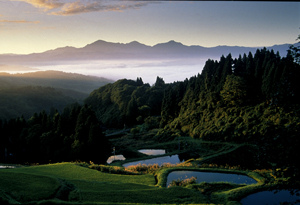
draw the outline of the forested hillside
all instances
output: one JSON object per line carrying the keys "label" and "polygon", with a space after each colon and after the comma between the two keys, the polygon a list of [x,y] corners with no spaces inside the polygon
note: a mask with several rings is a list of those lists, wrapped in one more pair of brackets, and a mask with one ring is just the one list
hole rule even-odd
{"label": "forested hillside", "polygon": [[137,78],[136,81],[124,79],[118,81],[113,84],[108,84],[99,88],[91,93],[89,97],[85,101],[85,103],[92,106],[95,111],[97,116],[100,121],[104,123],[108,127],[123,127],[124,125],[131,126],[138,123],[142,123],[144,119],[150,116],[160,116],[161,110],[162,101],[164,94],[164,90],[167,86],[162,78],[158,77],[157,78],[155,83],[152,87],[148,84],[144,84],[141,78]]}
{"label": "forested hillside", "polygon": [[[229,140],[243,141],[251,139],[254,140],[254,136],[263,135],[267,127],[275,125],[289,125],[296,122],[294,118],[298,116],[297,110],[299,106],[299,84],[297,80],[300,73],[299,65],[294,63],[290,55],[282,58],[276,53],[263,49],[257,51],[254,56],[250,53],[233,60],[230,54],[226,57],[222,56],[219,61],[208,60],[203,69],[202,73],[195,76],[184,82],[180,82],[177,86],[167,90],[162,107],[162,116],[161,127],[166,126],[164,130],[176,130],[193,137],[198,138],[221,140]],[[177,103],[178,91],[184,89],[184,97]],[[268,122],[270,126],[264,127],[259,123],[263,121]]]}
{"label": "forested hillside", "polygon": [[[254,153],[268,162],[263,166],[270,167],[290,167],[290,169],[298,173],[299,167],[295,161],[295,157],[299,157],[298,147],[299,143],[299,139],[298,135],[300,126],[299,85],[300,68],[299,64],[294,63],[294,59],[291,54],[283,58],[271,51],[264,49],[257,51],[254,56],[250,53],[233,60],[229,54],[226,58],[221,56],[220,62],[208,60],[201,74],[197,75],[182,83],[178,84],[177,88],[169,89],[169,92],[165,92],[165,97],[162,106],[162,119],[160,124],[163,129],[158,133],[158,137],[170,139],[170,136],[190,135],[192,137],[204,140],[223,141],[254,144],[259,146],[259,153]],[[177,99],[176,95],[181,87],[184,87],[185,93],[179,104],[174,103]]]}
{"label": "forested hillside", "polygon": [[[278,54],[264,48],[256,51],[254,55],[252,53],[240,55],[238,59],[233,59],[230,54],[226,56],[222,56],[218,62],[208,59],[201,73],[182,82],[175,82],[171,84],[156,83],[154,86],[144,85],[140,78],[136,81],[124,80],[102,87],[92,92],[85,102],[93,107],[99,119],[108,127],[121,127],[124,123],[129,124],[142,123],[141,119],[145,119],[145,123],[149,123],[151,117],[161,114],[159,125],[161,128],[156,137],[158,141],[172,140],[183,135],[206,140],[257,144],[260,148],[260,155],[269,163],[265,166],[287,166],[296,167],[293,156],[298,156],[297,147],[299,143],[298,133],[300,124],[299,109],[300,92],[298,79],[300,75],[300,66],[295,61],[295,54],[290,50],[286,57],[282,57]],[[157,109],[161,106],[161,112]]]}
{"label": "forested hillside", "polygon": [[87,161],[91,160],[96,163],[105,163],[108,157],[111,153],[111,148],[109,143],[102,132],[101,127],[93,111],[88,106],[81,106],[76,103],[66,106],[61,114],[56,110],[55,112],[48,114],[44,111],[35,114],[28,120],[21,117],[7,121],[0,121],[0,148],[1,152],[0,157],[0,162],[21,163],[43,163],[80,160]]}
{"label": "forested hillside", "polygon": [[[255,123],[250,123],[251,119],[260,120],[265,112],[266,117],[272,115],[274,123],[278,117],[273,116],[282,113],[279,118],[286,116],[297,116],[297,108],[299,104],[299,92],[297,79],[299,75],[299,65],[294,62],[291,53],[286,57],[280,57],[279,53],[275,53],[264,48],[255,52],[254,56],[252,53],[241,55],[236,59],[232,59],[231,55],[221,57],[219,61],[207,60],[201,73],[182,82],[176,82],[169,84],[165,84],[162,78],[158,77],[156,82],[152,87],[148,84],[143,84],[141,77],[134,81],[125,79],[103,86],[92,92],[85,102],[93,107],[99,119],[108,127],[122,127],[124,123],[135,124],[150,116],[161,115],[160,126],[165,130],[171,130],[197,138],[225,140],[229,138],[239,141],[243,139],[235,137],[245,135],[245,128],[248,132],[252,124],[259,125]],[[291,122],[290,121],[282,120],[284,124]],[[232,115],[232,119],[226,119]]]}

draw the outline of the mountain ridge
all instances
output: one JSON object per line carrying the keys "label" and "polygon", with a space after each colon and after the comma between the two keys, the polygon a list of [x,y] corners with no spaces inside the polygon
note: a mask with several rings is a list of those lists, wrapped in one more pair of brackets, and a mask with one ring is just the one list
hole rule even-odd
{"label": "mountain ridge", "polygon": [[[177,58],[175,59],[186,58],[218,58],[222,55],[227,55],[231,53],[233,57],[239,57],[237,56],[244,53],[248,54],[250,52],[254,53],[257,49],[264,48],[262,47],[227,46],[225,45],[221,45],[213,47],[205,47],[197,45],[188,46],[173,40],[163,43],[159,43],[153,46],[148,46],[137,41],[133,41],[129,43],[113,43],[102,40],[98,40],[81,48],[76,48],[71,46],[61,47],[40,53],[35,53],[23,55],[14,55],[0,54],[0,62],[3,64],[27,64],[47,62],[66,61],[91,60],[129,59],[170,59]],[[286,56],[286,54],[290,44],[277,44],[270,47],[265,47],[270,50],[273,48],[274,52],[279,52],[281,56]]]}

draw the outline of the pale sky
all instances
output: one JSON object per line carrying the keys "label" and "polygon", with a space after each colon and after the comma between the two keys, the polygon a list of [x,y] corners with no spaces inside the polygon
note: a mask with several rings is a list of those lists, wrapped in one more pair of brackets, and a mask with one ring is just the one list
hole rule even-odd
{"label": "pale sky", "polygon": [[299,34],[300,20],[300,2],[245,2],[227,1],[223,2],[207,1],[139,1],[107,0],[0,0],[0,54],[7,53],[25,54],[42,52],[48,50],[67,46],[82,47],[95,41],[100,40],[111,42],[128,43],[132,41],[137,41],[150,46],[172,40],[188,45],[198,45],[206,47],[212,47],[220,45],[260,47],[287,43],[291,44],[296,43],[296,39]]}

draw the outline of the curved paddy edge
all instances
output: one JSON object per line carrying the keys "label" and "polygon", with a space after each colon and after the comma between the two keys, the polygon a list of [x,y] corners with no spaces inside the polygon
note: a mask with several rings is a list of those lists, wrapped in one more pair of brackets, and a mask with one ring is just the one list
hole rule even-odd
{"label": "curved paddy edge", "polygon": [[228,173],[245,175],[252,178],[258,182],[257,185],[261,185],[264,184],[264,179],[266,179],[257,173],[246,171],[235,170],[231,170],[216,168],[201,168],[181,167],[175,167],[173,168],[164,168],[159,170],[155,173],[156,179],[157,177],[157,182],[156,186],[161,187],[166,187],[167,179],[168,176],[170,172],[177,171],[185,170],[188,171],[194,171],[211,172]]}

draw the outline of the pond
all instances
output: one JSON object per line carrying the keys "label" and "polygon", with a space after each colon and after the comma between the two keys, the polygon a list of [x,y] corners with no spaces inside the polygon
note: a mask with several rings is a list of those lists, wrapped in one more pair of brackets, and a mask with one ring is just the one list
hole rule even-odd
{"label": "pond", "polygon": [[140,152],[147,155],[161,155],[166,154],[166,151],[161,149],[144,149],[140,150],[137,150]]}
{"label": "pond", "polygon": [[281,203],[286,202],[289,204],[300,204],[300,196],[296,196],[296,194],[292,195],[289,190],[279,190],[278,192],[272,191],[264,191],[253,194],[250,195],[244,198],[239,202],[243,204],[244,205],[250,205],[254,204],[259,205],[278,205]]}
{"label": "pond", "polygon": [[230,182],[238,184],[248,184],[246,185],[257,183],[254,179],[244,175],[236,174],[221,173],[215,172],[209,172],[193,171],[189,171],[183,170],[185,171],[174,171],[169,174],[167,180],[167,187],[173,180],[177,180],[179,179],[183,180],[188,178],[195,177],[197,178],[197,183],[206,182]]}
{"label": "pond", "polygon": [[176,164],[185,161],[183,160],[184,159],[180,160],[179,155],[172,155],[170,156],[158,157],[150,159],[137,161],[132,162],[123,164],[124,167],[126,167],[139,164],[144,164],[148,165],[153,164],[158,164],[160,166],[165,163],[167,163]]}
{"label": "pond", "polygon": [[118,160],[125,160],[126,158],[122,155],[114,155],[110,156],[107,160],[108,165],[109,164],[113,162],[111,161]]}
{"label": "pond", "polygon": [[0,169],[13,168],[17,168],[14,166],[2,166],[1,164]]}

